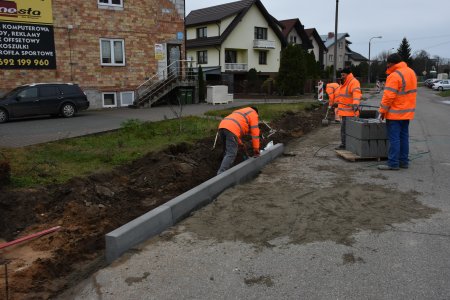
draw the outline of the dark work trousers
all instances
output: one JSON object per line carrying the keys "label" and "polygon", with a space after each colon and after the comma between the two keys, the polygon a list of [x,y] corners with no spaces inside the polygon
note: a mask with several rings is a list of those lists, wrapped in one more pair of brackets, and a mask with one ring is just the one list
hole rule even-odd
{"label": "dark work trousers", "polygon": [[238,143],[236,135],[226,129],[222,128],[220,129],[219,130],[219,134],[222,141],[223,149],[224,156],[220,167],[217,173],[217,175],[227,170],[231,167],[234,162],[237,155],[238,149]]}
{"label": "dark work trousers", "polygon": [[407,167],[409,163],[408,157],[409,155],[409,120],[386,120],[388,139],[389,137],[388,162],[388,166],[395,168],[400,167],[398,166]]}
{"label": "dark work trousers", "polygon": [[345,137],[346,133],[346,126],[347,118],[349,118],[350,117],[342,116],[341,119],[341,144],[345,149],[346,143]]}

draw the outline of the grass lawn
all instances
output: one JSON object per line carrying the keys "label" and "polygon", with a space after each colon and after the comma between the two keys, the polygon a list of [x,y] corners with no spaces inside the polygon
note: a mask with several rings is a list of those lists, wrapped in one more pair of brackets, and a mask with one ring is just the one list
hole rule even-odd
{"label": "grass lawn", "polygon": [[[213,118],[185,117],[181,119],[167,120],[156,122],[144,122],[132,119],[124,122],[119,130],[111,132],[51,142],[37,145],[11,149],[7,148],[0,148],[0,160],[8,161],[11,168],[11,187],[28,187],[53,183],[62,183],[74,177],[87,175],[99,171],[108,171],[115,167],[132,161],[150,152],[162,150],[169,145],[184,142],[192,143],[199,139],[212,136],[216,133],[219,121]],[[291,104],[257,104],[262,120],[269,121],[278,117],[285,111],[298,111],[310,108],[312,103],[295,103]],[[207,112],[207,115],[223,117],[230,113],[237,108]]]}
{"label": "grass lawn", "polygon": [[438,95],[442,97],[450,97],[450,90],[446,90],[448,91],[439,92]]}

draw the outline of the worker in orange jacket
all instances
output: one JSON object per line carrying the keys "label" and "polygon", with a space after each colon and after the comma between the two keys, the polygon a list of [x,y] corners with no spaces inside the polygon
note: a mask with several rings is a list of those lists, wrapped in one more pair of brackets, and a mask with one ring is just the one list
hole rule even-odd
{"label": "worker in orange jacket", "polygon": [[[329,108],[333,107],[336,97],[339,91],[340,85],[337,83],[331,82],[333,83],[328,83],[326,86],[326,92],[328,96],[329,100]],[[336,106],[335,111],[335,122],[340,122],[340,117],[337,112],[338,108]]]}
{"label": "worker in orange jacket", "polygon": [[377,169],[384,170],[399,170],[399,168],[409,168],[409,123],[414,117],[416,105],[417,87],[417,78],[415,72],[410,68],[406,64],[398,53],[392,53],[387,59],[387,69],[386,73],[388,74],[379,110],[381,119],[386,119],[387,131],[389,141],[388,158],[387,165],[379,165]]}
{"label": "worker in orange jacket", "polygon": [[260,152],[260,139],[259,141],[260,131],[258,125],[259,119],[257,107],[246,107],[234,111],[220,122],[219,127],[219,134],[223,143],[224,156],[220,167],[217,173],[217,175],[229,169],[232,165],[237,155],[238,149],[240,147],[246,148],[241,140],[244,135],[250,135],[251,138],[254,156],[259,156]]}
{"label": "worker in orange jacket", "polygon": [[350,68],[344,68],[341,72],[341,80],[343,84],[340,86],[338,94],[334,102],[334,106],[337,106],[337,110],[338,114],[341,118],[341,144],[335,150],[345,149],[346,145],[345,136],[346,134],[345,129],[348,116],[349,117],[353,117],[359,115],[358,107],[360,103],[362,97],[362,93],[359,81],[355,78],[351,72]]}

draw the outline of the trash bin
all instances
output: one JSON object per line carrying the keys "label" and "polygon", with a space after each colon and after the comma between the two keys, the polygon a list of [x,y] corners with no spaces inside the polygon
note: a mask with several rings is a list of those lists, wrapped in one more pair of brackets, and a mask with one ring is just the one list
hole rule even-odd
{"label": "trash bin", "polygon": [[181,104],[193,104],[193,91],[190,89],[179,89],[178,94],[178,96],[180,100]]}

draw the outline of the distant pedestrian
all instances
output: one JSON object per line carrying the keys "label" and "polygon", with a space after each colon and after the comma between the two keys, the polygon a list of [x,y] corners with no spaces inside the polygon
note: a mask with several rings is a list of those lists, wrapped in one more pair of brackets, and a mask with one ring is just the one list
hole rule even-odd
{"label": "distant pedestrian", "polygon": [[388,74],[384,91],[379,110],[380,115],[382,119],[386,119],[387,131],[389,141],[388,158],[387,165],[379,165],[377,169],[384,170],[399,170],[399,168],[409,168],[409,123],[414,117],[416,105],[417,85],[417,78],[414,71],[408,67],[399,54],[393,53],[387,59],[387,69],[386,73]]}
{"label": "distant pedestrian", "polygon": [[233,111],[233,112],[222,120],[219,125],[219,134],[222,140],[224,156],[220,167],[217,173],[217,175],[229,169],[232,165],[237,155],[238,149],[240,147],[246,149],[241,139],[246,135],[250,135],[252,143],[254,157],[260,155],[260,139],[259,141],[260,131],[258,126],[259,120],[258,109],[255,107],[246,107],[241,109]]}
{"label": "distant pedestrian", "polygon": [[342,85],[340,86],[338,95],[334,103],[335,107],[337,104],[338,113],[341,118],[341,143],[335,150],[346,149],[346,142],[345,138],[346,134],[345,129],[348,116],[349,117],[359,116],[358,108],[362,97],[362,93],[359,82],[353,75],[350,68],[344,68],[341,72],[341,79]]}

